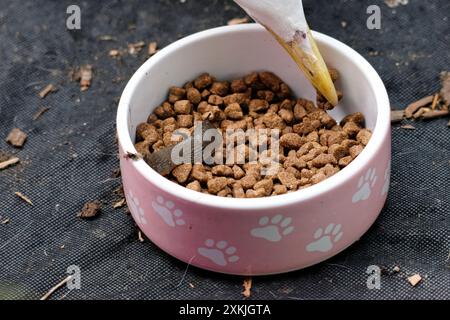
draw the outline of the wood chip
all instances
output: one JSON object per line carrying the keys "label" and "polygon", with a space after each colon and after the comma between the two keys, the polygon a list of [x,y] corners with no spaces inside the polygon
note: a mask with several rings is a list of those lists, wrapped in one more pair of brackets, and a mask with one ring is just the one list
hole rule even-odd
{"label": "wood chip", "polygon": [[112,36],[108,35],[104,35],[99,37],[98,36],[98,40],[103,41],[117,41],[115,40],[117,39]]}
{"label": "wood chip", "polygon": [[5,225],[9,223],[10,222],[10,218],[7,218],[3,220],[0,222],[0,224]]}
{"label": "wood chip", "polygon": [[113,57],[117,57],[120,56],[120,51],[116,49],[113,49],[109,51],[109,56]]}
{"label": "wood chip", "polygon": [[24,195],[20,192],[15,192],[14,194],[20,198],[22,200],[32,206],[33,206],[33,204],[31,200],[26,196]]}
{"label": "wood chip", "polygon": [[141,231],[139,229],[138,234],[138,238],[139,242],[143,243],[145,240],[143,236]]}
{"label": "wood chip", "polygon": [[439,95],[437,94],[435,94],[432,104],[431,109],[434,110],[436,109],[437,104],[439,100]]}
{"label": "wood chip", "polygon": [[148,54],[150,57],[157,53],[158,49],[156,48],[158,47],[157,42],[150,42],[148,46]]}
{"label": "wood chip", "polygon": [[0,170],[3,170],[20,162],[20,159],[16,157],[14,157],[2,162],[0,162]]}
{"label": "wood chip", "polygon": [[408,124],[409,125],[404,125],[400,127],[403,129],[409,130],[413,130],[417,129],[413,126]]}
{"label": "wood chip", "polygon": [[426,97],[421,99],[417,101],[410,104],[405,110],[405,114],[406,118],[410,118],[413,117],[414,113],[418,111],[420,108],[424,107],[433,102],[434,96],[428,96]]}
{"label": "wood chip", "polygon": [[422,117],[422,118],[426,120],[438,118],[447,116],[450,114],[449,110],[433,110],[435,111],[430,111],[423,114]]}
{"label": "wood chip", "polygon": [[393,268],[393,270],[395,273],[399,273],[400,271],[400,267],[396,266]]}
{"label": "wood chip", "polygon": [[252,282],[252,278],[246,278],[243,283],[244,291],[242,293],[245,298],[249,298],[251,295]]}
{"label": "wood chip", "polygon": [[93,70],[92,65],[87,64],[80,67],[80,72],[79,70],[80,76],[80,89],[82,92],[88,90],[88,89],[91,85],[91,83],[93,76]]}
{"label": "wood chip", "polygon": [[43,114],[50,110],[48,107],[42,107],[39,111],[35,113],[33,117],[33,121],[35,121],[39,119]]}
{"label": "wood chip", "polygon": [[189,285],[193,290],[195,287],[195,285],[191,283],[189,283]]}
{"label": "wood chip", "polygon": [[114,203],[113,206],[114,209],[122,208],[126,203],[126,199],[123,199],[119,201]]}
{"label": "wood chip", "polygon": [[140,41],[132,44],[128,44],[128,53],[132,55],[135,55],[139,53],[145,46],[146,45],[144,41]]}
{"label": "wood chip", "polygon": [[440,91],[440,96],[448,108],[449,105],[450,107],[450,72],[448,71],[443,71],[441,74],[441,85],[442,87]]}
{"label": "wood chip", "polygon": [[44,89],[39,92],[39,96],[42,100],[43,99],[49,94],[58,91],[58,89],[52,84],[48,84]]}
{"label": "wood chip", "polygon": [[97,200],[92,202],[87,202],[84,206],[81,212],[77,214],[77,217],[79,217],[83,219],[87,219],[95,217],[100,213],[101,209],[101,202]]}
{"label": "wood chip", "polygon": [[248,23],[251,20],[247,17],[243,17],[245,18],[234,18],[230,20],[229,20],[227,24],[230,25],[235,25]]}
{"label": "wood chip", "polygon": [[404,110],[392,110],[391,113],[391,123],[397,123],[401,122],[404,118],[405,113]]}
{"label": "wood chip", "polygon": [[55,292],[61,288],[71,280],[73,276],[71,275],[66,278],[50,289],[45,295],[40,298],[41,301],[46,300]]}
{"label": "wood chip", "polygon": [[422,117],[422,115],[426,113],[427,112],[431,111],[431,108],[430,108],[422,107],[424,108],[420,108],[416,113],[414,113],[413,117],[414,119],[418,119]]}
{"label": "wood chip", "polygon": [[14,128],[9,134],[6,139],[7,142],[13,146],[17,148],[22,148],[25,143],[27,139],[28,135],[18,128]]}
{"label": "wood chip", "polygon": [[415,275],[408,277],[408,281],[413,287],[417,286],[417,285],[422,279],[422,278],[419,274],[415,274]]}

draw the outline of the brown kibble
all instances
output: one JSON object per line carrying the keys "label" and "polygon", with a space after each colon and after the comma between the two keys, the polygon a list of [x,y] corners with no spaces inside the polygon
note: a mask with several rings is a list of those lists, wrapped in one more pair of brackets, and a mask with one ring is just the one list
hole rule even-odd
{"label": "brown kibble", "polygon": [[422,277],[418,274],[414,274],[416,275],[413,275],[409,277],[408,278],[408,282],[414,287],[418,285],[422,280]]}
{"label": "brown kibble", "polygon": [[147,123],[142,123],[137,126],[136,133],[136,137],[138,141],[142,140],[146,140],[148,143],[152,144],[159,140],[160,136],[155,126],[151,125]]}
{"label": "brown kibble", "polygon": [[235,103],[234,103],[227,106],[224,111],[227,118],[234,120],[240,120],[244,117],[243,112],[239,104]]}
{"label": "brown kibble", "polygon": [[350,138],[354,138],[359,133],[361,129],[356,123],[352,122],[348,122],[343,125],[343,130]]}
{"label": "brown kibble", "polygon": [[256,183],[253,188],[254,190],[258,190],[262,188],[265,192],[264,194],[265,196],[269,196],[271,194],[273,186],[273,182],[272,179],[265,179]]}
{"label": "brown kibble", "polygon": [[232,192],[234,197],[237,198],[244,198],[246,197],[245,192],[241,184],[239,183],[235,183],[233,186]]}
{"label": "brown kibble", "polygon": [[257,93],[257,97],[260,99],[265,100],[270,103],[271,102],[274,100],[275,96],[275,95],[272,91],[268,90],[259,90]]}
{"label": "brown kibble", "polygon": [[294,117],[294,113],[290,110],[285,109],[281,109],[278,113],[281,118],[287,123],[291,123],[293,121]]}
{"label": "brown kibble", "polygon": [[158,118],[156,115],[157,114],[152,113],[152,115],[151,113],[147,119],[147,123],[149,124],[152,124],[159,119]]}
{"label": "brown kibble", "polygon": [[175,112],[174,109],[170,103],[166,102],[161,106],[157,107],[154,112],[157,117],[162,120],[166,119],[167,118],[175,116]]}
{"label": "brown kibble", "polygon": [[336,144],[332,144],[328,149],[328,153],[332,155],[333,155],[336,160],[339,160],[344,157],[348,155],[348,149],[344,148],[342,145]]}
{"label": "brown kibble", "polygon": [[269,104],[266,100],[258,99],[254,99],[250,101],[249,107],[249,111],[252,112],[260,112],[268,109],[269,108]]}
{"label": "brown kibble", "polygon": [[48,84],[43,90],[39,92],[39,97],[42,99],[44,99],[48,94],[53,93],[58,91],[58,89],[52,84]]}
{"label": "brown kibble", "polygon": [[277,176],[281,183],[282,184],[288,188],[288,189],[293,190],[297,188],[298,182],[297,184],[297,179],[294,174],[291,173],[286,171],[280,171]]}
{"label": "brown kibble", "polygon": [[87,202],[80,213],[78,213],[77,217],[79,217],[83,219],[87,219],[95,217],[100,213],[101,209],[101,202],[97,200],[92,202]]}
{"label": "brown kibble", "polygon": [[307,135],[314,131],[315,129],[311,121],[304,121],[301,123],[297,124],[293,126],[293,131],[301,135]]}
{"label": "brown kibble", "polygon": [[169,91],[169,102],[173,104],[174,103],[185,98],[186,94],[186,90],[183,88],[175,87],[171,87]]}
{"label": "brown kibble", "polygon": [[201,92],[201,97],[206,100],[207,100],[207,99],[211,93],[210,92],[210,91],[206,89]]}
{"label": "brown kibble", "polygon": [[201,192],[202,190],[201,186],[199,182],[200,181],[194,181],[190,183],[185,187],[194,191]]}
{"label": "brown kibble", "polygon": [[234,176],[233,170],[229,167],[225,165],[216,165],[218,166],[214,166],[211,171],[213,175],[220,176],[230,177]]}
{"label": "brown kibble", "polygon": [[203,165],[201,164],[194,164],[191,173],[191,177],[195,180],[197,180],[202,183],[207,182],[207,178],[206,171]]}
{"label": "brown kibble", "polygon": [[284,134],[280,139],[280,145],[286,148],[291,149],[298,149],[304,144],[307,142],[307,139],[302,137],[298,134],[294,133],[287,133],[289,134]]}
{"label": "brown kibble", "polygon": [[193,126],[194,122],[193,119],[194,121],[193,115],[186,115],[182,114],[177,116],[177,123],[180,128],[188,128]]}
{"label": "brown kibble", "polygon": [[363,129],[358,133],[357,137],[357,141],[364,145],[365,146],[368,144],[371,138],[372,134],[369,130],[365,129]]}
{"label": "brown kibble", "polygon": [[232,190],[228,187],[225,187],[225,188],[217,193],[217,196],[222,197],[227,197],[232,194]]}
{"label": "brown kibble", "polygon": [[280,86],[281,82],[282,82],[280,78],[274,74],[270,72],[260,72],[259,74],[259,78],[264,85],[268,88],[274,92],[278,92],[280,90]]}
{"label": "brown kibble", "polygon": [[177,180],[180,184],[185,183],[188,179],[192,170],[192,164],[183,164],[178,166],[172,170],[172,174]]}
{"label": "brown kibble", "polygon": [[226,96],[228,93],[230,88],[230,84],[227,82],[216,82],[212,84],[210,91],[213,95],[217,95],[221,97]]}
{"label": "brown kibble", "polygon": [[192,87],[187,89],[187,99],[193,104],[198,104],[200,103],[202,98],[201,94],[196,88]]}
{"label": "brown kibble", "polygon": [[361,127],[364,127],[365,123],[365,119],[364,115],[360,112],[355,112],[357,113],[354,113],[345,117],[344,118],[340,123],[341,126],[343,126],[348,122],[353,122]]}
{"label": "brown kibble", "polygon": [[245,175],[245,171],[240,167],[236,165],[234,165],[232,169],[233,171],[233,175],[234,179],[238,180],[242,179]]}
{"label": "brown kibble", "polygon": [[214,95],[210,95],[208,99],[208,103],[212,105],[218,105],[216,106],[222,105],[224,101],[222,97],[212,94]]}
{"label": "brown kibble", "polygon": [[283,129],[287,126],[286,125],[281,117],[276,114],[272,113],[267,113],[261,118],[263,118],[263,122],[266,127],[272,129]]}
{"label": "brown kibble", "polygon": [[237,103],[241,105],[248,105],[250,100],[249,95],[246,93],[234,93],[223,98],[223,103],[227,106],[233,103]]}
{"label": "brown kibble", "polygon": [[144,157],[150,153],[150,145],[152,144],[147,141],[142,141],[137,143],[136,142],[135,147],[136,151],[142,156]]}
{"label": "brown kibble", "polygon": [[14,147],[18,148],[22,148],[26,141],[28,136],[27,135],[27,134],[18,128],[15,128],[11,130],[6,139],[6,141]]}
{"label": "brown kibble", "polygon": [[274,184],[273,191],[272,195],[281,195],[287,193],[287,187],[283,185],[279,184],[276,184],[275,186]]}
{"label": "brown kibble", "polygon": [[256,190],[250,189],[249,188],[246,192],[246,197],[249,198],[260,198],[265,196],[266,194],[265,189],[263,188],[261,188]]}
{"label": "brown kibble", "polygon": [[254,84],[259,80],[258,78],[258,74],[256,72],[252,72],[252,73],[244,77],[244,81],[247,86],[250,86]]}
{"label": "brown kibble", "polygon": [[190,101],[188,100],[183,100],[175,102],[174,109],[176,114],[179,115],[188,115],[191,113],[192,109],[192,105]]}
{"label": "brown kibble", "polygon": [[247,189],[254,188],[252,187],[256,184],[257,180],[255,176],[256,175],[251,174],[247,174],[247,175],[243,177],[240,181],[241,186],[245,189]]}
{"label": "brown kibble", "polygon": [[202,90],[208,87],[213,83],[214,79],[207,73],[203,73],[205,74],[201,74],[194,82],[195,87],[200,90]]}
{"label": "brown kibble", "polygon": [[223,177],[218,177],[220,178],[215,178],[210,180],[207,182],[208,190],[210,193],[215,194],[219,193],[222,190],[226,187],[227,187],[227,178]]}
{"label": "brown kibble", "polygon": [[311,178],[311,183],[313,184],[317,184],[325,180],[328,177],[322,172],[320,172],[316,174]]}
{"label": "brown kibble", "polygon": [[348,156],[341,158],[339,161],[339,166],[341,167],[345,167],[347,166],[352,162],[353,158],[352,156]]}
{"label": "brown kibble", "polygon": [[244,81],[245,80],[239,79],[235,80],[234,79],[231,83],[231,92],[234,93],[244,93],[247,91],[247,87]]}
{"label": "brown kibble", "polygon": [[349,150],[350,156],[354,159],[363,151],[364,147],[361,145],[354,145],[356,146],[352,146]]}
{"label": "brown kibble", "polygon": [[328,154],[322,153],[312,160],[312,165],[317,168],[320,168],[328,164],[337,164],[337,160],[336,159],[332,154]]}
{"label": "brown kibble", "polygon": [[290,98],[292,94],[290,89],[288,85],[284,83],[281,83],[279,92],[277,92],[277,95],[279,99],[283,99]]}

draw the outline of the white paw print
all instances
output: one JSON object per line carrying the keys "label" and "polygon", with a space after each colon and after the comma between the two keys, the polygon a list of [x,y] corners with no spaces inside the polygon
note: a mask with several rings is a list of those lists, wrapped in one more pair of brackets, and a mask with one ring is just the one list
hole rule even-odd
{"label": "white paw print", "polygon": [[384,179],[384,184],[382,189],[382,193],[380,194],[384,195],[388,193],[390,184],[391,166],[391,162],[389,162],[389,164],[385,172]]}
{"label": "white paw print", "polygon": [[325,232],[321,227],[315,232],[314,237],[315,241],[311,243],[306,246],[306,250],[309,252],[320,252],[324,253],[329,251],[333,248],[334,244],[342,238],[343,234],[341,230],[341,224],[335,225],[333,222],[326,227]]}
{"label": "white paw print", "polygon": [[377,178],[376,174],[376,170],[375,168],[373,169],[369,169],[366,174],[365,176],[361,176],[361,177],[358,184],[358,188],[359,190],[354,194],[352,198],[352,202],[355,203],[369,199],[373,188],[376,182]]}
{"label": "white paw print", "polygon": [[146,225],[147,223],[147,219],[146,221],[144,210],[140,207],[140,203],[138,198],[134,195],[132,191],[130,191],[129,194],[129,198],[130,200],[128,204],[130,208],[130,210],[135,220],[138,224]]}
{"label": "white paw print", "polygon": [[260,227],[251,230],[251,236],[258,238],[262,238],[271,242],[277,242],[281,240],[285,236],[293,232],[294,227],[290,225],[292,222],[292,218],[288,217],[285,218],[283,215],[275,215],[270,221],[269,217],[262,217],[259,221]]}
{"label": "white paw print", "polygon": [[227,241],[220,241],[216,243],[213,239],[209,239],[205,241],[205,247],[198,248],[198,253],[202,256],[210,260],[217,265],[221,266],[225,266],[229,263],[233,263],[238,261],[239,257],[235,255],[237,248],[230,246],[229,247]]}
{"label": "white paw print", "polygon": [[164,197],[158,196],[156,200],[152,202],[152,206],[166,224],[172,227],[185,225],[185,221],[186,220],[182,219],[183,213],[180,209],[175,209],[175,204],[171,201],[165,202]]}

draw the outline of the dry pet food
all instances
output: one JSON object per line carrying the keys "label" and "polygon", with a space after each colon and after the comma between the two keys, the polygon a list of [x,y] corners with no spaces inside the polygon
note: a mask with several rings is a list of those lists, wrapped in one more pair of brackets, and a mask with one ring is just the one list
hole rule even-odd
{"label": "dry pet food", "polygon": [[[351,163],[363,150],[368,143],[372,134],[370,130],[366,129],[364,115],[360,113],[348,115],[339,123],[326,112],[333,107],[319,95],[316,106],[312,101],[294,98],[289,87],[277,76],[270,72],[254,72],[242,78],[229,81],[220,81],[206,72],[181,87],[173,87],[168,90],[168,98],[160,106],[156,107],[146,122],[139,125],[136,132],[136,149],[151,167],[172,181],[195,191],[224,197],[249,198],[273,196],[293,192],[316,184],[332,176]],[[176,165],[169,159],[173,148],[186,144],[193,154],[199,151],[192,142],[197,140],[195,133],[199,124],[216,130],[222,134],[223,142],[213,155],[222,161],[213,163],[193,160]],[[233,145],[232,152],[234,159],[245,159],[243,162],[229,162],[230,151],[226,147],[229,139],[235,137],[228,134],[231,129],[233,133],[252,132],[238,145]],[[262,159],[278,159],[269,163],[275,171],[263,171],[267,164]],[[273,132],[277,132],[279,139],[273,141],[269,137]],[[340,76],[336,70],[332,70],[333,80],[337,80]],[[258,161],[252,161],[255,152],[259,152]],[[263,145],[270,147],[260,151]]]}

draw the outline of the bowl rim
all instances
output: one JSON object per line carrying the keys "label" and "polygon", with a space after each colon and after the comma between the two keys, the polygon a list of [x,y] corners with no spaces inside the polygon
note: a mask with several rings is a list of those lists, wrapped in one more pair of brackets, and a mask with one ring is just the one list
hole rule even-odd
{"label": "bowl rim", "polygon": [[[277,208],[313,199],[341,186],[364,168],[365,164],[375,157],[385,144],[390,132],[390,105],[388,95],[384,85],[379,75],[366,59],[347,45],[329,36],[313,31],[314,36],[319,45],[323,43],[335,50],[340,52],[349,57],[366,76],[375,96],[377,109],[377,119],[371,140],[358,157],[345,168],[335,175],[322,182],[299,191],[286,194],[261,198],[227,198],[198,192],[188,189],[169,180],[162,176],[154,170],[143,160],[132,161],[132,165],[137,172],[148,181],[174,197],[200,205],[219,209],[244,210],[267,209]],[[181,39],[167,46],[145,62],[134,74],[123,91],[119,104],[117,114],[117,129],[119,145],[125,152],[137,153],[128,130],[130,101],[136,91],[137,86],[147,75],[149,71],[155,65],[166,55],[181,49],[186,45],[199,40],[203,40],[210,37],[217,37],[232,32],[236,33],[243,32],[257,32],[266,31],[263,27],[255,23],[218,27],[196,33]]]}

